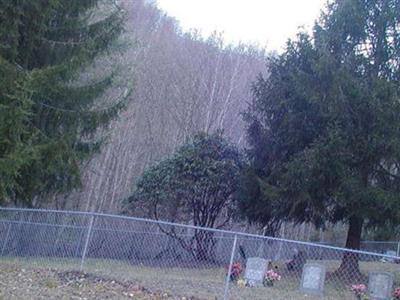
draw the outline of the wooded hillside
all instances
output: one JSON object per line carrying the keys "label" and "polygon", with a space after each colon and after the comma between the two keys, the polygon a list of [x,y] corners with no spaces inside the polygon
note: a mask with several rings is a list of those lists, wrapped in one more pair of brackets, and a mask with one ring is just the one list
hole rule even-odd
{"label": "wooded hillside", "polygon": [[206,40],[202,39],[198,33],[182,33],[176,21],[153,6],[144,4],[144,0],[126,1],[125,8],[128,13],[128,30],[124,35],[130,42],[128,51],[118,59],[133,68],[134,89],[128,106],[119,119],[111,124],[107,132],[108,139],[101,152],[82,167],[83,175],[83,186],[81,191],[57,198],[55,206],[59,208],[106,212],[118,212],[121,208],[121,201],[131,194],[136,179],[143,173],[145,168],[171,153],[179,146],[200,131],[211,133],[221,129],[231,142],[241,145],[245,145],[245,131],[241,114],[246,108],[251,95],[251,84],[260,72],[265,72],[265,56],[263,52],[255,48],[243,45],[235,47],[224,45],[221,38],[217,35]]}

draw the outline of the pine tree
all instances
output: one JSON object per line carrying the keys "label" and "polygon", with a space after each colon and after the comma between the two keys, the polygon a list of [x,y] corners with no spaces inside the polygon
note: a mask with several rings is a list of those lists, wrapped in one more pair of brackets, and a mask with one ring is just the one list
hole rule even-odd
{"label": "pine tree", "polygon": [[[349,225],[346,247],[359,250],[362,230],[365,226],[399,225],[400,187],[399,163],[400,158],[400,0],[336,0],[329,6],[327,12],[315,26],[313,36],[299,33],[298,40],[289,43],[285,52],[281,55],[271,59],[270,78],[259,78],[254,87],[254,97],[251,109],[247,115],[249,140],[253,174],[257,175],[257,185],[250,189],[255,198],[243,198],[242,209],[254,219],[262,221],[266,210],[271,218],[300,222],[312,222],[321,227],[327,222],[345,222]],[[344,257],[340,268],[341,274],[359,273],[357,256],[347,253]],[[259,211],[253,211],[257,207],[265,207]]]}
{"label": "pine tree", "polygon": [[123,10],[113,1],[85,0],[16,1],[0,0],[0,187],[0,201],[12,201],[30,206],[36,205],[37,199],[56,193],[65,192],[80,186],[79,164],[98,150],[101,142],[97,134],[99,127],[107,125],[123,107],[129,94],[127,90],[117,100],[110,103],[99,103],[98,99],[113,86],[114,71],[101,77],[81,76],[94,62],[100,56],[106,53],[115,43],[123,30],[124,20]]}

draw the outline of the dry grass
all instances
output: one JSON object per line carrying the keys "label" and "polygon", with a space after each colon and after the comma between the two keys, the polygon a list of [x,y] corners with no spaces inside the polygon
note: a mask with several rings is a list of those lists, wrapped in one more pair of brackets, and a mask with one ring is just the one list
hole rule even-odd
{"label": "dry grass", "polygon": [[107,279],[79,272],[71,271],[57,271],[53,269],[43,269],[23,268],[7,263],[2,263],[0,271],[0,300],[7,299],[82,299],[133,299],[142,300],[175,299],[167,294],[152,292],[138,285],[124,283],[114,280]]}
{"label": "dry grass", "polygon": [[[159,299],[157,298],[142,298],[166,294],[172,299],[190,299],[194,296],[198,299],[222,299],[225,276],[224,268],[205,268],[201,269],[168,267],[162,268],[151,267],[142,265],[133,265],[127,261],[88,259],[85,264],[85,272],[98,276],[103,279],[101,288],[97,284],[93,290],[107,290],[107,283],[114,282],[124,288],[116,288],[120,293],[128,293],[127,287],[144,287],[146,291],[152,291],[136,297],[133,299]],[[350,289],[350,285],[359,282],[342,282],[338,279],[327,276],[324,293],[324,297],[303,294],[299,293],[300,275],[282,271],[282,280],[270,288],[241,288],[231,285],[229,293],[232,299],[311,299],[324,299],[328,300],[341,299],[355,299]],[[65,272],[79,269],[80,261],[69,259],[30,259],[9,258],[0,260],[0,267],[6,266],[17,269],[22,268],[31,272],[43,272],[43,270],[58,270],[51,271],[45,280],[41,278],[33,278],[34,282],[39,279],[40,287],[47,291],[59,291],[60,283],[58,277],[53,278],[57,272]],[[400,283],[399,265],[377,262],[361,262],[360,267],[365,275],[373,271],[388,271],[395,275],[396,283]],[[328,273],[336,269],[339,265],[339,261],[322,261],[327,267]],[[115,297],[109,299],[124,299],[122,294]],[[82,288],[83,295],[88,289]],[[69,293],[68,288],[64,292]],[[92,299],[89,293],[88,299]]]}

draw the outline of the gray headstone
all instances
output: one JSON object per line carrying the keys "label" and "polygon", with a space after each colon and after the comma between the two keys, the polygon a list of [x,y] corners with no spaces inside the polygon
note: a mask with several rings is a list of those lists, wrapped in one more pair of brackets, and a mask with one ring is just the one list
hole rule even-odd
{"label": "gray headstone", "polygon": [[325,280],[326,268],[324,265],[315,263],[309,263],[304,265],[300,287],[300,291],[306,293],[321,295],[323,294],[324,284]]}
{"label": "gray headstone", "polygon": [[244,276],[246,280],[250,286],[262,286],[263,284],[264,277],[268,266],[268,260],[267,260],[260,258],[248,258],[246,264],[245,274]]}
{"label": "gray headstone", "polygon": [[[385,254],[391,256],[397,256],[397,255],[396,251],[391,250],[387,250]],[[385,259],[389,262],[393,262],[392,263],[396,260],[393,258],[387,258]]]}
{"label": "gray headstone", "polygon": [[391,299],[393,284],[393,278],[394,280],[393,274],[386,272],[373,272],[369,274],[368,292],[371,300],[382,300]]}

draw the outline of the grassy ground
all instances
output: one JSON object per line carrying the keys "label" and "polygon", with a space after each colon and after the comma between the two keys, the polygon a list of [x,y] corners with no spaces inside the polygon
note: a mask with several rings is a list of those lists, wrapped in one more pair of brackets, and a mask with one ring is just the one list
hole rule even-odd
{"label": "grassy ground", "polygon": [[138,285],[123,283],[118,281],[107,279],[84,273],[72,271],[57,271],[53,269],[34,269],[30,268],[26,269],[7,264],[1,264],[0,275],[0,299],[77,299],[136,299],[140,300],[161,299],[173,299],[173,297],[165,293],[164,294],[152,292]]}
{"label": "grassy ground", "polygon": [[[7,299],[136,299],[198,299],[222,299],[224,288],[225,272],[223,268],[184,268],[168,267],[160,268],[141,265],[134,265],[128,262],[109,260],[99,260],[91,259],[87,260],[84,266],[85,273],[79,273],[80,261],[68,259],[40,259],[0,258],[0,296],[0,300]],[[346,299],[351,300],[355,298],[350,290],[350,285],[361,282],[342,281],[329,275],[329,272],[337,269],[340,261],[323,261],[327,268],[328,273],[325,285],[324,297],[302,294],[298,291],[300,282],[300,274],[285,272],[283,267],[278,264],[278,268],[281,268],[282,280],[272,287],[264,288],[240,288],[231,284],[229,291],[231,299],[294,299],[298,300],[307,299],[323,299],[327,300]],[[361,262],[360,267],[365,276],[364,281],[370,271],[388,271],[394,274],[396,278],[396,287],[400,282],[399,265],[376,262]]]}

